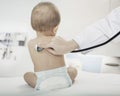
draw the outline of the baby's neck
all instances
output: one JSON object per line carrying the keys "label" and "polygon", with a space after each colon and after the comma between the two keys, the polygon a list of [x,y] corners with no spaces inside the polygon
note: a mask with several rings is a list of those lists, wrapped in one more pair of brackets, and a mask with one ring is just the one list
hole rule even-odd
{"label": "baby's neck", "polygon": [[46,42],[51,41],[51,39],[55,36],[50,36],[40,35],[42,36],[38,36],[37,35],[36,40],[40,42],[38,43],[42,43],[43,41]]}
{"label": "baby's neck", "polygon": [[35,42],[43,43],[41,42],[46,42],[46,44],[48,44],[54,36],[48,35],[46,35],[40,32],[37,32],[37,36],[35,40],[37,41]]}
{"label": "baby's neck", "polygon": [[42,34],[44,33],[38,32],[37,31],[37,35],[36,33],[37,37],[45,37],[47,35]]}
{"label": "baby's neck", "polygon": [[41,37],[46,37],[51,36],[55,36],[54,32],[37,32],[37,36],[38,38]]}

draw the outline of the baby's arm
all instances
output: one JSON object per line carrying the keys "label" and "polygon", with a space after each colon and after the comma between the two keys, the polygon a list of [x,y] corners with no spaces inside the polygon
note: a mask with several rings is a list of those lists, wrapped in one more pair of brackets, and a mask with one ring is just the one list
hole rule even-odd
{"label": "baby's arm", "polygon": [[[28,72],[24,74],[24,79],[27,84],[33,88],[35,87],[37,78],[34,72]],[[28,43],[28,46],[30,52],[30,48],[32,45],[32,41],[31,39]]]}

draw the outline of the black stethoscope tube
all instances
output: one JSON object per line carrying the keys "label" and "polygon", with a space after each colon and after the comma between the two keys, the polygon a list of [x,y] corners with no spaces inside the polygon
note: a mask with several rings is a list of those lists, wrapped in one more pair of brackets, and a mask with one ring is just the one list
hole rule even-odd
{"label": "black stethoscope tube", "polygon": [[120,35],[120,30],[118,33],[113,36],[108,40],[100,44],[96,45],[86,48],[78,50],[71,51],[71,53],[81,52],[85,51],[99,47],[104,45],[110,42],[114,39],[119,35]]}

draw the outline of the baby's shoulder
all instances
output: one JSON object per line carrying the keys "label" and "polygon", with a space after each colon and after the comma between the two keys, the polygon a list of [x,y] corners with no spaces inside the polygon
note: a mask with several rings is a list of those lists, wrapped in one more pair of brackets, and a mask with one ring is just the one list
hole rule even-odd
{"label": "baby's shoulder", "polygon": [[32,39],[30,40],[29,40],[27,44],[28,44],[28,47],[31,47],[35,45],[36,43],[36,39]]}

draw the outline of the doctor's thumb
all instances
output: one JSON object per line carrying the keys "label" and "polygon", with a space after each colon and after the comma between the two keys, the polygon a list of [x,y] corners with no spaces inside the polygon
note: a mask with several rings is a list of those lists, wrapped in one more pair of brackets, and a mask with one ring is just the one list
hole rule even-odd
{"label": "doctor's thumb", "polygon": [[47,44],[37,44],[39,47],[44,48],[45,48],[45,49],[49,47]]}

